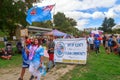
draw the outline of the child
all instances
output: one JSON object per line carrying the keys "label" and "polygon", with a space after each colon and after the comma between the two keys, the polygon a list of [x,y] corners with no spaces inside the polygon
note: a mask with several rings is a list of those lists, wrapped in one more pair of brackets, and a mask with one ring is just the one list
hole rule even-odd
{"label": "child", "polygon": [[96,53],[97,55],[99,53],[100,41],[96,38],[95,37],[94,44],[94,45]]}

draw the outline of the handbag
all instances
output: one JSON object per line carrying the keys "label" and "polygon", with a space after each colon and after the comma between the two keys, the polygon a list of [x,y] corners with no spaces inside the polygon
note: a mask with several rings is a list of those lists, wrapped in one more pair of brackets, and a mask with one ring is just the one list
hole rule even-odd
{"label": "handbag", "polygon": [[42,67],[41,67],[38,69],[40,72],[42,76],[46,76],[46,65],[45,67],[44,63],[42,63]]}
{"label": "handbag", "polygon": [[48,50],[47,53],[50,53],[50,50]]}

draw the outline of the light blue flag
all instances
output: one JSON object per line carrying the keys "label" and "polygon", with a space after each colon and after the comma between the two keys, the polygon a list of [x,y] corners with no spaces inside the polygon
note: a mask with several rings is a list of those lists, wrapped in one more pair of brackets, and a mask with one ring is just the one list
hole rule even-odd
{"label": "light blue flag", "polygon": [[[48,6],[42,7],[38,7],[36,6],[29,9],[27,15],[26,20],[31,26],[32,22],[43,22],[49,20],[53,19],[52,18],[51,13],[51,11],[54,5],[50,5]],[[51,8],[51,6],[52,6],[52,7]]]}

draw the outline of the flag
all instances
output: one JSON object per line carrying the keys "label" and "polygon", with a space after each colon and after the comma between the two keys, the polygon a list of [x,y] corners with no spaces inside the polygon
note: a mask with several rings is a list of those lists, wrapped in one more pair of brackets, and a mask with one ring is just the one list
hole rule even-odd
{"label": "flag", "polygon": [[47,5],[49,6],[45,6],[44,9],[45,10],[50,10],[51,11],[55,5]]}
{"label": "flag", "polygon": [[36,6],[29,9],[27,15],[26,20],[31,26],[32,22],[43,22],[49,20],[53,19],[52,18],[51,13],[51,11],[54,6],[55,5],[47,5],[49,6],[40,7]]}

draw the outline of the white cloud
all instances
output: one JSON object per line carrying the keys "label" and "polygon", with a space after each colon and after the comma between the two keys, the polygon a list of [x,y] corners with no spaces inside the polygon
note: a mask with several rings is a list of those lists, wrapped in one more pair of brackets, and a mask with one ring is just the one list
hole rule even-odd
{"label": "white cloud", "polygon": [[89,20],[87,19],[81,19],[83,20],[78,20],[76,28],[80,29],[78,30],[83,30],[85,26],[85,24],[88,24],[89,22]]}
{"label": "white cloud", "polygon": [[[113,17],[120,16],[120,15],[117,15],[116,12],[120,12],[120,4],[119,6],[115,6],[115,2],[118,0],[43,0],[43,2],[38,4],[39,6],[43,6],[56,3],[55,9],[55,13],[59,12],[63,12],[66,16],[67,17],[69,17],[75,19],[77,22],[78,29],[83,29],[85,25],[89,23],[89,20],[87,19],[91,18],[96,19],[100,18],[104,18],[105,16],[109,17]],[[103,12],[105,13],[97,11],[96,12],[97,8],[111,8],[110,7],[112,8],[110,9],[107,11],[109,12]],[[94,12],[94,13],[75,11],[78,10],[91,10],[91,8]],[[114,7],[113,9],[112,7]]]}
{"label": "white cloud", "polygon": [[39,2],[39,6],[41,6],[51,4],[56,3],[56,9],[57,13],[59,10],[61,12],[73,10],[84,10],[92,8],[103,7],[107,7],[105,8],[111,7],[115,4],[116,0],[80,0],[82,1],[78,0],[61,0],[63,1],[59,0],[43,0],[43,2],[41,5]]}
{"label": "white cloud", "polygon": [[75,19],[76,21],[82,18],[90,18],[91,16],[91,14],[87,13],[80,12],[76,11],[71,11],[69,12],[65,12],[63,13],[67,16],[65,17],[69,17]]}
{"label": "white cloud", "polygon": [[106,17],[111,18],[113,18],[120,17],[120,5],[116,5],[114,6],[107,11],[109,12],[104,12],[106,16]]}
{"label": "white cloud", "polygon": [[120,12],[120,5],[116,5],[113,9],[116,11],[114,12]]}
{"label": "white cloud", "polygon": [[74,18],[72,19],[78,20],[82,18],[85,19],[91,18],[95,19],[100,18],[104,18],[106,16],[102,13],[104,12],[99,12],[97,11],[92,14],[88,13],[80,12],[76,11],[72,11],[70,12],[65,12],[63,13],[67,16],[66,17]]}
{"label": "white cloud", "polygon": [[109,18],[114,18],[116,15],[114,11],[113,10],[109,10],[111,11],[105,12],[106,17]]}
{"label": "white cloud", "polygon": [[104,18],[106,16],[102,13],[104,12],[97,12],[99,11],[95,12],[92,14],[92,18],[96,19],[99,18]]}

